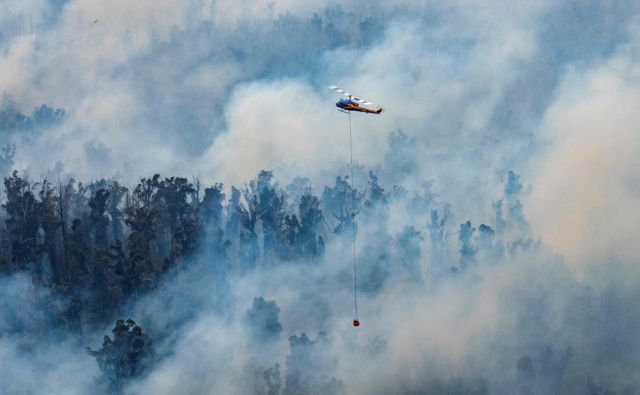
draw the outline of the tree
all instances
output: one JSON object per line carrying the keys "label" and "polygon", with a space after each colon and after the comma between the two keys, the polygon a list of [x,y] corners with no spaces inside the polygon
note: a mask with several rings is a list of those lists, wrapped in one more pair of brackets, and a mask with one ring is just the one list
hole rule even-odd
{"label": "tree", "polygon": [[240,233],[240,248],[245,251],[241,256],[248,268],[254,265],[259,253],[255,228],[258,219],[262,222],[263,244],[263,256],[268,258],[275,249],[280,225],[284,219],[283,206],[285,201],[283,195],[276,190],[276,185],[271,171],[261,170],[256,180],[252,180],[244,189],[243,196],[247,207],[239,206],[242,226]]}
{"label": "tree", "polygon": [[301,231],[301,226],[295,213],[294,215],[285,215],[280,225],[278,232],[278,254],[281,259],[288,260],[296,259],[300,253],[300,247],[299,239]]}
{"label": "tree", "polygon": [[259,344],[266,342],[275,341],[279,338],[282,328],[278,318],[280,310],[274,301],[267,301],[262,297],[254,298],[252,306],[247,312],[244,319],[250,333],[250,338],[252,343]]}
{"label": "tree", "polygon": [[[524,242],[529,236],[529,230],[530,226],[526,220],[523,211],[523,206],[519,198],[523,189],[523,186],[520,180],[520,176],[516,173],[509,170],[504,190],[505,199],[508,205],[507,213],[508,213],[509,224],[515,225],[516,237],[520,238]],[[496,215],[500,209],[500,217],[497,224],[499,230],[501,230],[501,226],[504,227],[504,220],[501,219],[502,210],[501,204],[500,207],[496,207]]]}
{"label": "tree", "polygon": [[504,192],[505,196],[509,197],[518,195],[522,190],[522,185],[520,181],[520,176],[516,173],[510,169],[507,176],[507,181],[505,185]]}
{"label": "tree", "polygon": [[381,291],[396,268],[392,265],[395,261],[393,258],[393,238],[389,235],[385,229],[381,227],[367,240],[363,241],[364,245],[361,253],[356,260],[361,263],[365,263],[358,266],[358,283],[359,290],[367,292],[376,293]]}
{"label": "tree", "polygon": [[[278,191],[272,172],[263,170],[259,174],[252,192],[253,194],[257,194],[257,217],[262,221],[264,241],[263,246],[265,258],[269,256],[276,246],[279,228],[284,218],[283,210],[285,201],[283,193]],[[251,198],[255,199],[254,195]]]}
{"label": "tree", "polygon": [[502,235],[506,225],[506,223],[503,217],[502,211],[503,201],[502,199],[501,199],[494,202],[493,206],[495,214],[496,224],[496,232],[500,235]]}
{"label": "tree", "polygon": [[10,177],[5,177],[4,180],[6,199],[6,203],[1,206],[6,210],[7,218],[5,222],[11,241],[11,248],[12,254],[11,261],[14,267],[18,270],[23,270],[28,266],[26,264],[38,261],[42,255],[42,251],[38,243],[37,234],[39,227],[38,215],[39,209],[39,205],[31,189],[31,185],[27,179],[19,177],[17,171],[14,171]]}
{"label": "tree", "polygon": [[355,226],[354,221],[356,215],[358,211],[363,197],[355,188],[351,188],[348,176],[346,177],[337,177],[335,183],[334,187],[325,187],[322,196],[323,212],[330,214],[339,221],[338,225],[332,230],[337,234],[341,234],[349,229],[349,235],[353,226]]}
{"label": "tree", "polygon": [[424,240],[421,233],[412,226],[405,226],[402,232],[396,236],[395,245],[399,257],[400,269],[408,275],[409,279],[417,282],[421,281],[421,274],[420,259],[421,255],[420,250],[420,243]]}
{"label": "tree", "polygon": [[372,172],[374,171],[369,171],[369,182],[368,180],[369,188],[369,199],[365,202],[365,206],[370,207],[375,206],[379,204],[387,204],[388,200],[383,188],[379,185],[378,181],[378,177]]}
{"label": "tree", "polygon": [[101,188],[96,191],[94,195],[90,198],[89,203],[90,212],[89,216],[93,237],[93,248],[99,248],[104,251],[108,246],[108,232],[109,218],[104,214],[107,208],[107,204],[110,194],[108,190]]}
{"label": "tree", "polygon": [[112,330],[113,339],[107,335],[104,336],[102,347],[95,351],[88,347],[86,349],[87,353],[96,359],[102,375],[97,381],[106,384],[109,390],[120,393],[131,379],[138,377],[146,372],[153,364],[155,355],[152,340],[131,318],[126,321],[119,319]]}
{"label": "tree", "polygon": [[148,289],[153,288],[153,279],[155,275],[155,270],[153,266],[153,258],[152,254],[151,243],[157,236],[157,222],[155,218],[157,210],[151,206],[152,197],[154,192],[154,187],[152,181],[148,179],[142,179],[133,192],[132,197],[126,209],[127,216],[125,222],[129,228],[130,232],[127,238],[127,246],[129,253],[129,259],[131,267],[130,276],[130,281],[134,290],[144,285]]}
{"label": "tree", "polygon": [[223,204],[225,199],[225,195],[223,191],[223,184],[217,182],[213,187],[205,188],[204,195],[201,205],[201,209],[200,214],[202,218],[202,222],[205,227],[221,228],[223,224]]}
{"label": "tree", "polygon": [[[159,253],[158,259],[164,259],[164,270],[170,268],[179,260],[188,256],[195,251],[199,234],[199,222],[194,208],[189,199],[195,191],[194,187],[186,178],[178,177],[169,177],[162,180],[157,173],[149,181],[152,192],[150,205],[155,214],[155,219],[157,227],[156,249]],[[165,251],[164,244],[165,238],[169,239],[169,250]]]}
{"label": "tree", "polygon": [[240,221],[238,240],[240,267],[241,270],[247,270],[255,267],[259,254],[259,250],[255,226],[258,219],[257,205],[258,205],[257,195],[253,193],[248,193],[245,188],[244,196],[247,203],[247,207],[242,206],[239,201],[235,207],[237,217]]}
{"label": "tree", "polygon": [[494,263],[501,258],[504,251],[502,243],[499,239],[496,241],[494,230],[489,225],[481,224],[478,229],[477,246],[478,255],[481,261],[489,261],[490,263]]}
{"label": "tree", "polygon": [[451,216],[451,212],[448,205],[445,205],[441,214],[435,209],[431,211],[431,215],[430,222],[427,227],[429,231],[430,238],[431,272],[431,276],[439,276],[444,274],[447,268],[447,259],[445,259],[447,254],[447,226]]}
{"label": "tree", "polygon": [[294,335],[289,338],[289,353],[286,358],[286,384],[282,395],[322,394],[325,395],[332,395],[343,394],[345,390],[343,383],[335,378],[330,376],[335,365],[335,361],[328,352],[329,340],[325,334],[320,332],[315,340],[311,340],[303,333],[299,336]]}
{"label": "tree", "polygon": [[299,207],[300,219],[300,253],[305,256],[315,257],[324,254],[324,242],[321,236],[317,236],[317,228],[323,220],[323,214],[320,208],[320,202],[318,198],[310,194],[306,194],[302,196]]}
{"label": "tree", "polygon": [[125,187],[120,185],[117,181],[113,181],[113,183],[108,187],[109,197],[107,204],[107,211],[111,218],[111,239],[114,241],[119,241],[123,240],[123,231],[122,224],[124,215],[120,207],[122,200],[128,193],[128,189]]}
{"label": "tree", "polygon": [[31,116],[36,127],[50,127],[58,124],[63,121],[66,115],[66,111],[61,108],[55,109],[48,106],[43,103],[40,107],[36,107],[33,111]]}
{"label": "tree", "polygon": [[91,255],[84,236],[83,223],[80,219],[74,219],[71,228],[71,232],[67,238],[66,243],[68,251],[67,274],[67,279],[70,285],[75,288],[81,286],[85,276],[88,272],[91,259]]}
{"label": "tree", "polygon": [[59,284],[64,275],[66,262],[59,250],[59,231],[60,219],[56,205],[56,199],[54,196],[54,191],[48,181],[44,180],[40,185],[38,209],[38,221],[44,234],[43,247],[43,251],[46,252],[51,270],[51,280],[52,284]]}
{"label": "tree", "polygon": [[226,249],[223,227],[224,219],[224,205],[225,195],[223,191],[223,186],[220,182],[210,188],[205,188],[204,195],[199,212],[200,221],[204,227],[205,247],[209,251],[213,252],[216,256],[221,257],[225,255]]}
{"label": "tree", "polygon": [[461,243],[460,254],[460,269],[464,270],[472,264],[475,263],[475,259],[476,249],[472,243],[472,237],[476,229],[472,225],[470,221],[466,221],[466,223],[460,225],[459,235],[459,239]]}
{"label": "tree", "polygon": [[280,369],[280,365],[276,364],[273,368],[270,368],[264,371],[263,377],[267,386],[267,395],[279,395],[282,387],[282,379]]}

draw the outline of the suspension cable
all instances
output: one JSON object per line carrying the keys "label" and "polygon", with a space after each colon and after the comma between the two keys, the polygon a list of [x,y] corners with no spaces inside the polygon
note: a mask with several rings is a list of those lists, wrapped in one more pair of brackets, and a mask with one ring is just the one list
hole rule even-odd
{"label": "suspension cable", "polygon": [[348,112],[349,122],[349,130],[350,152],[350,162],[351,184],[352,210],[351,214],[352,224],[352,229],[353,239],[352,243],[353,255],[354,299],[355,315],[355,319],[358,320],[357,292],[357,278],[356,255],[356,239],[355,216],[355,209],[356,201],[354,185],[353,155],[352,133],[351,120],[351,114],[352,113]]}

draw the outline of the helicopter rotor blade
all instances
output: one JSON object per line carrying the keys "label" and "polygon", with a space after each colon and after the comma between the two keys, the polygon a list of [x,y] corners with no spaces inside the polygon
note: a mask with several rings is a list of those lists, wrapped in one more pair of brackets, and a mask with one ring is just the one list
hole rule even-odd
{"label": "helicopter rotor blade", "polygon": [[330,89],[338,92],[346,96],[351,97],[352,97],[352,95],[342,89],[337,86],[333,85],[332,85],[328,87]]}

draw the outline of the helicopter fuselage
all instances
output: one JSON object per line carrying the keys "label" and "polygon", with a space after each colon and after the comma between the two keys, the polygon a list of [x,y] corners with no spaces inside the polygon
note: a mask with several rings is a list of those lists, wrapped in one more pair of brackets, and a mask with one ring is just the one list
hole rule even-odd
{"label": "helicopter fuselage", "polygon": [[375,110],[369,109],[365,107],[360,106],[358,103],[351,100],[345,99],[340,99],[336,104],[339,110],[344,111],[355,111],[367,113],[378,114],[382,113],[382,108]]}

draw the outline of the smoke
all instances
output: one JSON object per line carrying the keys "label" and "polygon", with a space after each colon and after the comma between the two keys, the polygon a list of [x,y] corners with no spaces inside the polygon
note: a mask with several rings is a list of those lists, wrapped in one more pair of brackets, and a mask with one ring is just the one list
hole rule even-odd
{"label": "smoke", "polygon": [[[74,0],[66,2],[0,3],[3,11],[0,60],[1,110],[30,114],[41,104],[66,110],[61,121],[26,132],[2,126],[0,144],[15,144],[14,167],[36,175],[71,175],[83,180],[113,176],[129,183],[152,173],[198,175],[204,182],[241,186],[263,169],[273,169],[282,188],[297,176],[307,176],[316,195],[348,171],[348,116],[336,113],[328,84],[336,84],[386,108],[382,116],[351,115],[357,189],[371,191],[366,172],[371,169],[387,193],[387,204],[373,203],[358,216],[357,254],[362,327],[353,329],[351,239],[326,232],[326,252],[316,263],[266,261],[245,275],[223,271],[206,249],[189,264],[168,274],[155,292],[132,300],[120,313],[134,318],[155,341],[159,359],[152,371],[129,385],[128,392],[143,394],[192,394],[295,393],[291,383],[304,383],[309,393],[385,394],[426,393],[635,393],[640,390],[639,317],[635,235],[640,225],[640,139],[637,135],[640,101],[637,2],[535,2],[371,2],[365,6],[348,6],[332,1],[186,1],[97,2]],[[57,301],[53,295],[33,290],[27,278],[1,277],[0,358],[8,362],[0,375],[4,393],[93,393],[97,366],[81,347],[98,344],[111,327],[98,328],[78,339],[62,331],[48,334]],[[257,320],[246,319],[258,298],[268,305],[268,320],[282,328],[256,343]],[[325,212],[327,229],[336,227],[335,220]]]}
{"label": "smoke", "polygon": [[1,392],[5,394],[20,393],[61,393],[78,394],[90,392],[93,385],[92,375],[97,374],[97,369],[91,357],[77,350],[82,346],[78,339],[52,331],[53,324],[51,312],[56,308],[56,299],[46,290],[33,288],[30,277],[21,275],[0,278],[2,293],[0,320],[0,355],[6,362],[0,374],[3,384]]}
{"label": "smoke", "polygon": [[307,84],[286,80],[269,83],[257,83],[237,88],[229,101],[228,110],[225,117],[230,129],[215,141],[203,158],[201,168],[210,167],[227,182],[236,185],[243,183],[264,168],[275,169],[278,174],[284,173],[283,179],[292,178],[298,175],[313,176],[326,169],[343,163],[348,152],[345,148],[345,134],[346,120],[335,116],[332,106],[327,107],[324,100]]}
{"label": "smoke", "polygon": [[637,63],[622,53],[595,69],[584,71],[573,70],[559,87],[557,98],[545,115],[542,132],[549,149],[536,161],[534,187],[527,206],[535,229],[553,246],[564,253],[574,265],[579,266],[589,262],[604,262],[609,259],[634,265],[639,252],[633,240],[639,219],[638,177],[637,173],[640,144],[635,126],[638,122],[636,109],[640,103],[639,71]]}

